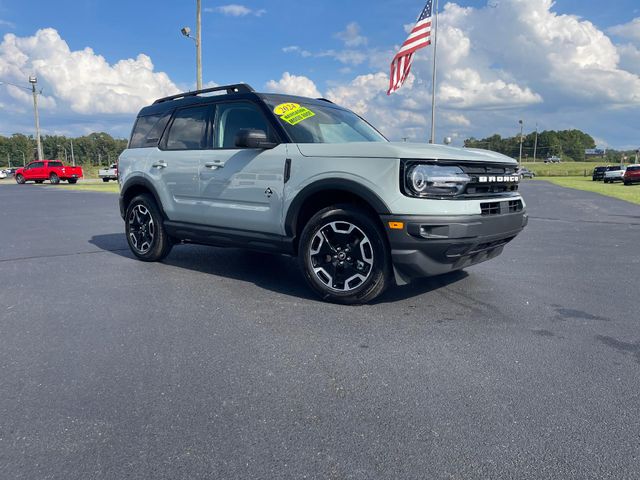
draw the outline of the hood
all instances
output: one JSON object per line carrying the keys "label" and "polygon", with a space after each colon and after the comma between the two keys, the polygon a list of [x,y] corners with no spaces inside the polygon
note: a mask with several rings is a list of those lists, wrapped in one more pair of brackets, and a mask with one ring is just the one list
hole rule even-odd
{"label": "hood", "polygon": [[486,150],[454,147],[432,144],[390,142],[356,142],[352,143],[342,143],[330,144],[315,143],[296,144],[303,156],[312,157],[375,158],[412,159],[437,160],[453,160],[488,163],[517,164],[516,160],[496,152]]}

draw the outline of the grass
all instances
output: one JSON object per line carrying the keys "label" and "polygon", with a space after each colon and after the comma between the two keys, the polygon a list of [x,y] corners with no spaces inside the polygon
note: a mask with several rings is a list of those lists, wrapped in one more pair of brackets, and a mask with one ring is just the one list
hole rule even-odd
{"label": "grass", "polygon": [[596,166],[607,165],[606,161],[594,162],[568,162],[557,164],[545,164],[541,161],[537,162],[523,162],[521,165],[532,171],[539,177],[591,177],[593,170]]}
{"label": "grass", "polygon": [[78,184],[72,185],[65,183],[61,183],[57,185],[50,185],[48,182],[41,185],[53,188],[66,190],[79,191],[90,191],[106,193],[119,193],[119,186],[117,182],[102,183],[84,182],[81,179]]}
{"label": "grass", "polygon": [[621,183],[605,184],[601,181],[596,182],[592,181],[590,177],[577,177],[554,177],[544,178],[544,180],[563,187],[592,192],[637,204],[640,204],[640,184],[625,186]]}

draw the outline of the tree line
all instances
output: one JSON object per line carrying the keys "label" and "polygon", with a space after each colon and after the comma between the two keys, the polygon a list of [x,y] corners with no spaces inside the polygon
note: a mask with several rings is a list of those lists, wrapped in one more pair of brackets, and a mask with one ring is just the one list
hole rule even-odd
{"label": "tree line", "polygon": [[[76,164],[83,165],[107,165],[115,162],[120,154],[127,147],[127,140],[115,138],[105,132],[100,132],[74,138],[55,135],[46,135],[41,137],[44,159],[60,159],[71,165],[72,161],[72,149]],[[37,145],[34,137],[16,133],[8,137],[0,136],[0,166],[21,166],[37,158]]]}
{"label": "tree line", "polygon": [[[595,160],[585,155],[585,150],[596,148],[596,141],[588,134],[576,129],[572,130],[554,131],[539,131],[536,150],[536,132],[523,135],[523,144],[522,151],[523,161],[534,161],[534,151],[536,155],[535,160],[542,160],[554,156],[560,157],[564,161],[574,161],[581,162]],[[464,146],[470,148],[482,148],[498,152],[513,158],[519,158],[520,150],[520,135],[504,138],[497,134],[483,139],[470,138],[464,141]],[[610,163],[621,163],[626,155],[630,160],[635,157],[635,151],[627,151],[607,150],[603,161]]]}

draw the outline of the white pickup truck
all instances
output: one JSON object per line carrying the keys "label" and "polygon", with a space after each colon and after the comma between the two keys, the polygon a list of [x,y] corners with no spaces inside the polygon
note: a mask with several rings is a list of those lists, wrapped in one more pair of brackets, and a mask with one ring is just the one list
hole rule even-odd
{"label": "white pickup truck", "polygon": [[617,181],[623,182],[622,181],[627,167],[621,166],[622,167],[615,166],[606,167],[608,168],[604,175],[604,180],[603,178],[604,183],[613,183]]}
{"label": "white pickup truck", "polygon": [[101,169],[98,171],[98,175],[105,183],[111,180],[118,181],[118,165],[115,163],[110,165],[109,169]]}

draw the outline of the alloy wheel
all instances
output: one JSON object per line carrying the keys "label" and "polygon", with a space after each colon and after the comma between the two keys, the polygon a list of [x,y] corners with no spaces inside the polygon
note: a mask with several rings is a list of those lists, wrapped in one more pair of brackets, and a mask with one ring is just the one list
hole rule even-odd
{"label": "alloy wheel", "polygon": [[310,244],[308,252],[313,270],[317,278],[329,289],[338,292],[349,292],[354,290],[364,283],[370,276],[373,270],[374,258],[373,247],[369,238],[358,226],[346,221],[334,221],[326,224],[316,232]]}
{"label": "alloy wheel", "polygon": [[141,204],[138,204],[133,207],[129,215],[128,221],[128,225],[130,244],[141,254],[146,254],[152,247],[155,236],[155,224],[152,216],[148,208]]}

